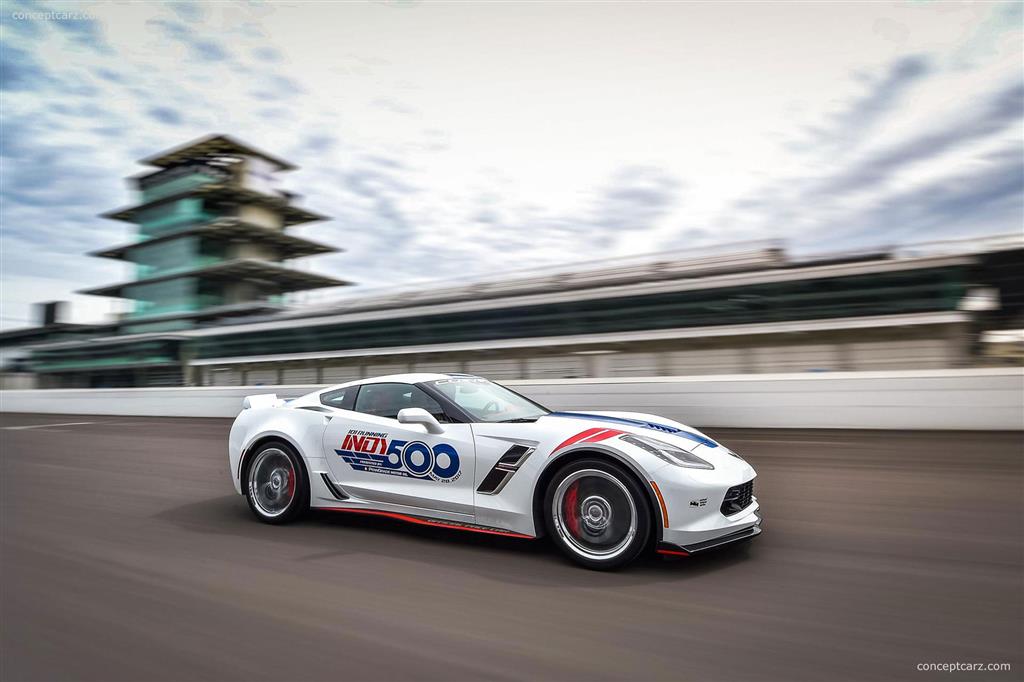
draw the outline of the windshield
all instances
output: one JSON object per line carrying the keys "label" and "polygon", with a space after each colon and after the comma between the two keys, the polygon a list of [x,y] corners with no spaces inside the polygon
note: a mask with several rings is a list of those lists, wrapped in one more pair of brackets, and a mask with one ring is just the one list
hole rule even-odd
{"label": "windshield", "polygon": [[466,412],[479,421],[490,422],[534,421],[550,411],[504,387],[484,379],[475,377],[455,377],[428,382]]}

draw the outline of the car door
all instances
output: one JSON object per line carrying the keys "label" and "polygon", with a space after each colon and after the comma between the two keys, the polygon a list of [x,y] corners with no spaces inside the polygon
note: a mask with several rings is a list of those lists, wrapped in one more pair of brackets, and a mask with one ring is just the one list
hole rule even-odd
{"label": "car door", "polygon": [[[324,455],[332,475],[349,495],[363,500],[473,516],[473,485],[475,477],[475,450],[471,425],[454,422],[441,405],[420,388],[412,384],[395,382],[361,384],[349,409],[339,409],[326,427],[323,438]],[[424,408],[440,421],[444,432],[432,435],[421,425],[398,423],[398,411],[408,407]]]}

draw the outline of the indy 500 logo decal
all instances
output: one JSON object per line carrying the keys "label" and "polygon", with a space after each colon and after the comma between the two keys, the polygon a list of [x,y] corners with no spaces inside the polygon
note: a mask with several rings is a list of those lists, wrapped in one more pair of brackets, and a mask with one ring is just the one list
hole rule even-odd
{"label": "indy 500 logo decal", "polygon": [[453,446],[444,442],[430,446],[423,442],[389,439],[388,433],[351,430],[344,437],[342,448],[335,450],[354,470],[380,474],[402,476],[448,483],[455,481],[461,476],[459,455]]}

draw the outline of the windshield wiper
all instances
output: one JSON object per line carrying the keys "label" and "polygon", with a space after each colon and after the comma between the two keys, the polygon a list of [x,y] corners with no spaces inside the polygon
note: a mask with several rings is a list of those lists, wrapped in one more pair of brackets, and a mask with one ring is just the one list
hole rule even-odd
{"label": "windshield wiper", "polygon": [[539,417],[520,417],[522,418],[517,418],[502,420],[499,421],[499,423],[529,423],[536,422]]}

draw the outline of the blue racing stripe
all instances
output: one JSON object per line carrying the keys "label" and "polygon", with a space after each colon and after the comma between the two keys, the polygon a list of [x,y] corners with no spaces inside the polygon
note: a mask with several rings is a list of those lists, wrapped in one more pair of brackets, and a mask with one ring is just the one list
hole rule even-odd
{"label": "blue racing stripe", "polygon": [[622,424],[637,426],[657,431],[668,433],[697,442],[711,448],[719,447],[717,443],[708,438],[676,427],[643,420],[570,412],[552,412],[545,416],[587,419]]}

